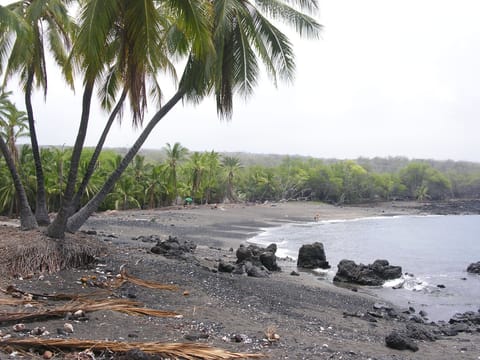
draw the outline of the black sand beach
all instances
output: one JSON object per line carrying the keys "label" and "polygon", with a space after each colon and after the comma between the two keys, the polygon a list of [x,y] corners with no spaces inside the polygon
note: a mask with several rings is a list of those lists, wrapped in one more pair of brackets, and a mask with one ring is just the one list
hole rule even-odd
{"label": "black sand beach", "polygon": [[[425,208],[413,203],[392,203],[369,206],[341,207],[311,203],[280,203],[256,205],[226,205],[101,213],[92,217],[82,230],[107,245],[108,250],[96,268],[81,270],[65,270],[55,274],[41,276],[37,273],[28,279],[13,279],[2,277],[2,287],[10,284],[27,292],[46,293],[91,293],[98,290],[80,279],[114,278],[124,268],[132,275],[139,278],[179,286],[177,291],[154,290],[127,283],[110,296],[137,300],[150,308],[174,311],[181,314],[183,318],[159,318],[144,316],[133,316],[106,310],[94,312],[88,315],[88,320],[73,323],[74,333],[59,336],[56,329],[64,327],[65,319],[52,319],[28,323],[28,327],[45,326],[52,337],[128,341],[198,342],[235,352],[264,354],[271,359],[480,359],[479,332],[461,332],[455,336],[440,336],[434,341],[416,340],[419,350],[415,352],[394,350],[385,346],[385,336],[394,331],[403,332],[410,322],[385,316],[367,315],[376,314],[379,300],[360,288],[356,292],[318,280],[310,273],[300,272],[300,276],[293,276],[287,271],[273,273],[267,278],[257,278],[216,272],[218,261],[235,262],[235,249],[263,228],[290,222],[312,221],[317,213],[321,219],[348,219],[372,216],[425,213]],[[150,251],[157,238],[164,239],[170,236],[192,241],[198,246],[192,256],[182,260],[157,255]],[[12,323],[1,323],[1,335],[20,336],[12,330]],[[11,227],[1,226],[2,236],[7,236],[13,231]],[[266,333],[277,334],[271,342],[267,340]]]}

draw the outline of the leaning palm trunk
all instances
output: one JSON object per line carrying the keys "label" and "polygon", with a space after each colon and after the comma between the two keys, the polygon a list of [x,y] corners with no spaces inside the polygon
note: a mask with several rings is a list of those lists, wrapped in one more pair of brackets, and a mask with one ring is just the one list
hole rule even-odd
{"label": "leaning palm trunk", "polygon": [[94,81],[87,81],[85,87],[83,97],[82,114],[79,129],[71,158],[69,174],[65,191],[62,201],[62,205],[54,221],[51,223],[47,229],[47,233],[49,237],[64,239],[69,214],[74,212],[72,200],[74,194],[81,154],[87,130],[89,117],[90,108],[94,85]]}
{"label": "leaning palm trunk", "polygon": [[15,166],[14,161],[9,151],[7,145],[2,137],[0,137],[0,149],[4,157],[12,177],[19,203],[21,230],[31,230],[37,228],[38,226],[36,219],[31,210],[27,197],[26,193],[17,170]]}
{"label": "leaning palm trunk", "polygon": [[162,118],[181,100],[185,91],[179,90],[152,118],[140,135],[137,140],[124,157],[117,168],[114,171],[107,180],[99,192],[84,206],[81,209],[68,219],[67,227],[67,231],[72,232],[76,232],[85,222],[92,213],[96,211],[98,207],[104,200],[140,149],[143,144],[151,132]]}
{"label": "leaning palm trunk", "polygon": [[126,89],[124,89],[119,100],[113,110],[107,122],[93,154],[91,158],[81,184],[76,193],[73,199],[72,205],[70,209],[71,213],[67,216],[71,216],[75,210],[79,207],[82,197],[94,172],[99,156],[103,148],[106,138],[115,119],[124,103],[127,93]]}
{"label": "leaning palm trunk", "polygon": [[39,225],[48,225],[50,221],[48,214],[46,196],[45,183],[39,148],[35,127],[32,103],[31,100],[31,95],[33,84],[33,73],[31,70],[28,75],[25,97],[25,103],[27,112],[32,150],[34,160],[36,176],[36,181],[37,189],[36,193],[35,216]]}

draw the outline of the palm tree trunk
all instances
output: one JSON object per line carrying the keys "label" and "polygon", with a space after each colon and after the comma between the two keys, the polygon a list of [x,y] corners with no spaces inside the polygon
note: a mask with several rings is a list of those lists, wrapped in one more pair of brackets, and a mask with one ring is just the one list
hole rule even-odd
{"label": "palm tree trunk", "polygon": [[21,230],[31,230],[39,227],[28,202],[28,199],[24,188],[17,170],[15,166],[14,161],[9,151],[7,145],[2,137],[0,137],[0,149],[4,157],[12,177],[19,203]]}
{"label": "palm tree trunk", "polygon": [[31,101],[31,96],[33,85],[34,76],[33,71],[29,71],[27,81],[25,95],[25,103],[27,112],[32,150],[35,166],[37,191],[36,192],[36,197],[35,216],[39,225],[48,225],[50,221],[48,214],[46,198],[45,182],[43,170],[35,127],[32,102]]}
{"label": "palm tree trunk", "polygon": [[127,91],[128,90],[124,89],[119,100],[113,110],[107,122],[93,154],[91,158],[81,184],[76,193],[73,199],[71,210],[73,212],[67,215],[71,216],[75,210],[79,207],[82,197],[93,174],[100,154],[103,148],[104,143],[112,125],[122,106],[127,95]]}
{"label": "palm tree trunk", "polygon": [[145,141],[151,132],[161,119],[182,99],[184,92],[182,91],[177,91],[173,97],[155,114],[140,135],[134,144],[124,157],[118,166],[106,181],[98,193],[84,206],[76,213],[68,219],[67,230],[70,232],[75,232],[81,227],[92,213],[96,211],[98,207],[103,201],[138,152]]}
{"label": "palm tree trunk", "polygon": [[85,85],[82,107],[82,114],[79,128],[76,140],[71,157],[70,168],[66,187],[62,202],[62,205],[55,219],[47,228],[47,236],[60,239],[64,238],[68,219],[68,215],[73,213],[74,211],[72,202],[76,183],[81,154],[87,131],[91,101],[94,85],[94,81],[89,80]]}

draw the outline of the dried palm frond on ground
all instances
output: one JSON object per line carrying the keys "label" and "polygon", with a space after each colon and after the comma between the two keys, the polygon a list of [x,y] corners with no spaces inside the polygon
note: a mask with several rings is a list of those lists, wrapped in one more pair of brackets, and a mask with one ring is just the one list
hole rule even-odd
{"label": "dried palm frond on ground", "polygon": [[178,317],[182,316],[175,312],[144,308],[140,308],[141,303],[120,299],[108,299],[101,301],[81,301],[67,304],[59,307],[44,309],[33,311],[12,312],[6,313],[0,313],[0,322],[25,321],[42,319],[56,317],[62,317],[69,313],[74,313],[80,310],[87,312],[106,310],[116,311],[132,315],[145,315],[159,317]]}
{"label": "dried palm frond on ground", "polygon": [[32,301],[22,299],[8,298],[0,298],[0,306],[5,306],[3,305],[10,306],[15,306],[29,304],[34,305],[38,305],[39,303]]}
{"label": "dried palm frond on ground", "polygon": [[175,359],[198,360],[198,359],[209,360],[243,359],[248,358],[263,358],[265,355],[259,354],[235,353],[203,344],[195,343],[170,343],[148,342],[123,342],[68,339],[11,339],[0,340],[0,348],[10,351],[15,350],[27,350],[33,348],[37,348],[66,351],[77,350],[90,350],[98,352],[105,351],[116,353],[124,353],[136,349],[146,353],[159,355]]}
{"label": "dried palm frond on ground", "polygon": [[91,237],[81,234],[67,234],[64,240],[56,240],[48,237],[40,230],[22,231],[13,227],[4,227],[2,230],[2,237],[0,240],[0,251],[2,254],[0,261],[0,272],[13,276],[25,276],[36,273],[53,273],[63,269],[81,267],[94,263],[96,258],[105,253],[106,249],[105,245]]}
{"label": "dried palm frond on ground", "polygon": [[105,294],[110,294],[110,292],[101,291],[93,293],[83,295],[79,294],[66,294],[62,293],[54,294],[47,294],[43,293],[41,294],[33,292],[26,292],[17,288],[13,285],[9,285],[6,289],[0,288],[0,292],[11,295],[13,297],[21,297],[30,296],[34,299],[45,299],[57,301],[63,301],[80,300],[84,298],[92,298],[100,295],[105,296]]}
{"label": "dried palm frond on ground", "polygon": [[174,285],[161,284],[153,281],[144,280],[133,276],[128,274],[125,268],[122,268],[119,279],[120,281],[118,286],[117,287],[121,286],[123,283],[128,282],[143,287],[151,289],[166,290],[170,290],[174,291],[178,290],[178,286]]}

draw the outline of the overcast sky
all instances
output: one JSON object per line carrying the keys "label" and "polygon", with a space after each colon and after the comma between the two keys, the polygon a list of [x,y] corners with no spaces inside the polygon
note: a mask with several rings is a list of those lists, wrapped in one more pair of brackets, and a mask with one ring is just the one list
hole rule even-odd
{"label": "overcast sky", "polygon": [[[217,118],[214,102],[209,98],[198,106],[178,104],[160,123],[143,148],[158,149],[168,143],[179,142],[191,150],[239,151],[257,153],[297,154],[325,158],[342,158],[402,156],[417,158],[464,160],[480,162],[480,20],[480,2],[475,0],[405,0],[401,1],[379,0],[321,0],[319,22],[326,26],[319,41],[294,40],[297,59],[297,76],[294,85],[280,84],[276,90],[266,78],[261,78],[254,96],[246,101],[240,97],[235,101],[233,120],[223,123]],[[46,106],[40,93],[35,96],[39,142],[46,145],[73,145],[80,113],[81,88],[75,97],[50,71],[49,93]],[[115,125],[106,146],[129,147],[140,133],[131,129],[127,115],[121,125]],[[108,116],[96,109],[92,114],[87,144],[94,146]],[[23,107],[20,96],[16,105]]]}

